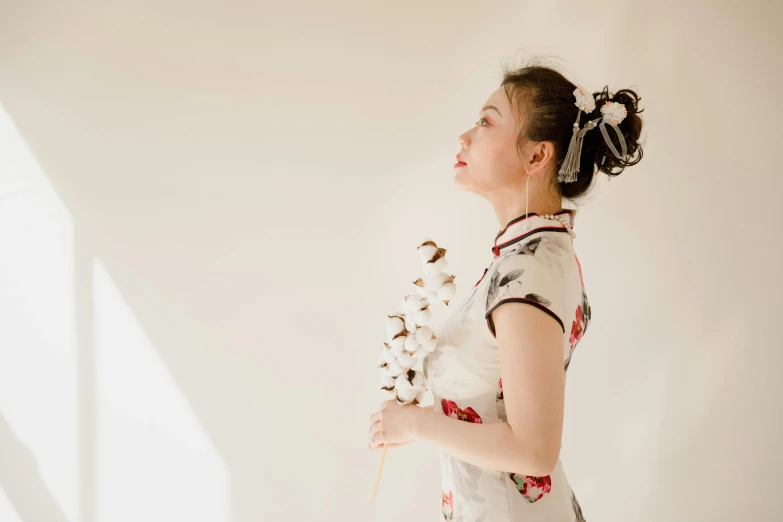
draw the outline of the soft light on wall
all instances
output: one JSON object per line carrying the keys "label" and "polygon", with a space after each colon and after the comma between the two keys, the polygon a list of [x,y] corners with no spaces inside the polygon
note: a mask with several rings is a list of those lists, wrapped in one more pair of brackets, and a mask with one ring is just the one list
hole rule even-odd
{"label": "soft light on wall", "polygon": [[0,450],[3,464],[0,468],[0,521],[25,520],[112,522],[147,520],[179,520],[221,522],[228,520],[229,486],[227,469],[188,403],[102,263],[90,253],[89,245],[79,239],[71,216],[5,111],[0,109],[0,281]]}

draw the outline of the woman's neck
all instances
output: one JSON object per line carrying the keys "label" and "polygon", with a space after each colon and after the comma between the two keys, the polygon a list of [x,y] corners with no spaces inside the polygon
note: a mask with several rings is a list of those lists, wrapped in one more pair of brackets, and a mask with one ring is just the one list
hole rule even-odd
{"label": "woman's neck", "polygon": [[[521,205],[517,204],[511,205],[502,209],[495,208],[496,214],[499,224],[501,230],[511,221],[518,217],[522,216],[526,213],[524,200]],[[527,210],[528,214],[546,215],[551,214],[555,214],[563,210],[562,204],[558,202],[548,202],[541,204],[533,204],[532,201]]]}

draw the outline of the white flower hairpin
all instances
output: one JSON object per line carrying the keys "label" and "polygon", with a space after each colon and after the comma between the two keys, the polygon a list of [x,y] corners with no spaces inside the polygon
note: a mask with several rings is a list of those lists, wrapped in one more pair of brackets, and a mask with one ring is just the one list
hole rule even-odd
{"label": "white flower hairpin", "polygon": [[[396,399],[399,404],[403,405],[420,403],[424,397],[427,389],[421,362],[436,349],[438,340],[429,325],[431,317],[430,302],[443,302],[446,306],[456,293],[455,277],[444,272],[448,267],[445,256],[446,249],[438,247],[434,241],[427,240],[417,247],[422,267],[422,276],[413,282],[417,294],[407,296],[403,299],[400,312],[388,316],[386,328],[386,341],[381,349],[379,361],[381,389],[387,399]],[[384,443],[371,501],[374,502],[387,447]]]}
{"label": "white flower hairpin", "polygon": [[[576,181],[580,166],[580,159],[584,135],[601,121],[600,128],[604,139],[617,158],[622,159],[627,155],[627,148],[623,135],[618,126],[627,116],[627,110],[623,104],[616,102],[606,101],[601,108],[602,118],[598,118],[588,121],[582,129],[578,128],[582,111],[589,114],[596,110],[595,100],[592,93],[587,93],[581,88],[577,87],[573,92],[576,99],[575,105],[579,108],[577,119],[573,126],[573,132],[566,155],[558,175],[558,181],[569,183]],[[612,142],[606,129],[607,124],[616,130],[622,150],[621,154]]]}
{"label": "white flower hairpin", "polygon": [[592,94],[586,94],[584,90],[580,88],[576,88],[574,92],[577,101],[576,101],[575,105],[582,111],[589,113],[593,112],[595,109],[595,100]]}
{"label": "white flower hairpin", "polygon": [[617,102],[606,101],[601,108],[601,112],[603,115],[604,122],[614,125],[621,123],[625,118],[627,114],[627,111],[624,105]]}

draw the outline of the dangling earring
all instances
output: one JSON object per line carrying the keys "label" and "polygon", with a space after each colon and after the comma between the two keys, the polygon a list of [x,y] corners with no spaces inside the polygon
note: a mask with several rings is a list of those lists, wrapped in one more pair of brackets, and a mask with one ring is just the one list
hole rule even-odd
{"label": "dangling earring", "polygon": [[529,231],[529,222],[528,217],[529,209],[528,205],[529,197],[528,199],[529,191],[529,181],[531,174],[528,174],[526,181],[526,197],[525,220],[525,231]]}

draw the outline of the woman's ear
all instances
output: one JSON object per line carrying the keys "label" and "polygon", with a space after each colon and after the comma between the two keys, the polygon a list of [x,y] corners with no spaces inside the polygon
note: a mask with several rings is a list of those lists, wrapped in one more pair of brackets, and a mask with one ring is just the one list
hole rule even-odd
{"label": "woman's ear", "polygon": [[526,158],[524,162],[526,172],[531,173],[535,173],[539,171],[544,171],[548,168],[550,163],[554,163],[554,159],[555,151],[553,143],[549,141],[543,141],[541,142],[536,142],[531,144]]}

